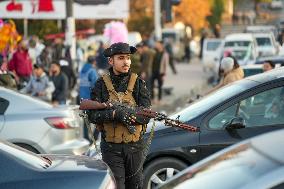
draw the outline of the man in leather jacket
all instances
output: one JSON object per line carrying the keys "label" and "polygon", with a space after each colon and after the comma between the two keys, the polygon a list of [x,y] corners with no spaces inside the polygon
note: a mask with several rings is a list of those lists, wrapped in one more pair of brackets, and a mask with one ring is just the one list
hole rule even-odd
{"label": "man in leather jacket", "polygon": [[[138,124],[136,117],[126,111],[122,108],[110,108],[102,110],[92,110],[89,116],[90,122],[95,123],[102,133],[101,148],[103,159],[111,169],[116,180],[117,188],[142,188],[142,183],[143,177],[142,173],[144,156],[143,151],[144,145],[143,135],[146,129],[146,125],[149,121],[149,118],[140,119]],[[145,81],[140,78],[135,74],[130,71],[131,60],[129,55],[136,52],[136,48],[124,43],[114,43],[104,51],[104,55],[109,58],[109,63],[111,66],[108,73],[99,78],[91,92],[91,99],[100,102],[118,102],[124,104],[128,107],[137,108],[150,108],[151,104],[150,97]],[[129,130],[127,126],[131,126],[134,130]]]}

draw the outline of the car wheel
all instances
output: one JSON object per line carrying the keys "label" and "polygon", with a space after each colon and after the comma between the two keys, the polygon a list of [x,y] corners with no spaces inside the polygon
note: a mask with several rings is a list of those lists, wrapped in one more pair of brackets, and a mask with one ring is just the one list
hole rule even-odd
{"label": "car wheel", "polygon": [[34,153],[39,154],[39,151],[37,150],[33,147],[29,145],[21,143],[15,143],[15,145],[19,146]]}
{"label": "car wheel", "polygon": [[143,188],[146,189],[151,189],[161,185],[176,174],[187,167],[188,165],[181,161],[175,158],[159,158],[148,164],[145,168],[143,173],[144,175],[144,184]]}

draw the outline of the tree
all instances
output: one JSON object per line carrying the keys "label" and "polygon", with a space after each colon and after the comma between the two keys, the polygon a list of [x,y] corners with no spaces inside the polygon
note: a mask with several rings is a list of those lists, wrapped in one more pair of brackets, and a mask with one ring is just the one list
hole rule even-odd
{"label": "tree", "polygon": [[224,4],[223,0],[214,0],[213,3],[213,5],[211,9],[211,15],[208,16],[207,19],[209,23],[211,28],[213,29],[214,28],[216,24],[220,24],[221,23],[222,15],[224,11]]}
{"label": "tree", "polygon": [[154,29],[154,25],[153,8],[153,1],[151,0],[142,0],[144,1],[138,0],[131,0],[130,3],[130,11],[128,23],[128,27],[129,31],[137,31],[141,33],[143,35],[150,35],[151,33]]}
{"label": "tree", "polygon": [[208,24],[206,18],[210,13],[210,4],[209,0],[182,0],[180,4],[179,5],[174,7],[174,18],[175,22],[182,22],[186,25],[191,25],[193,29],[195,32],[200,31],[201,28],[207,27]]}

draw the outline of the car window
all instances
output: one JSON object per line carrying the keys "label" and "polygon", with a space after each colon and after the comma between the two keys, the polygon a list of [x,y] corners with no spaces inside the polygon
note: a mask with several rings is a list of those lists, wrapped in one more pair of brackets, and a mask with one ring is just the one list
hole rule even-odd
{"label": "car window", "polygon": [[248,47],[251,43],[251,41],[229,41],[225,42],[225,47]]}
{"label": "car window", "polygon": [[217,50],[220,45],[221,45],[221,41],[210,41],[212,42],[207,42],[207,49],[206,47],[207,51],[213,51]]}
{"label": "car window", "polygon": [[197,101],[186,108],[170,116],[174,119],[178,117],[180,121],[185,122],[202,114],[206,111],[207,111],[211,108],[221,103],[225,100],[232,97],[241,92],[247,89],[246,88],[246,87],[241,85],[237,83],[233,83],[235,84],[228,85],[220,89],[213,92],[201,99],[202,100]]}
{"label": "car window", "polygon": [[272,44],[270,38],[266,37],[260,37],[256,38],[256,39],[258,47],[259,46],[272,46]]}
{"label": "car window", "polygon": [[212,129],[220,129],[224,127],[225,123],[229,122],[232,118],[237,117],[242,117],[246,122],[246,127],[263,126],[267,125],[271,125],[284,124],[284,119],[282,115],[284,114],[284,87],[277,87],[279,88],[274,88],[257,94],[249,97],[234,105],[220,112],[209,120],[208,127]]}
{"label": "car window", "polygon": [[223,126],[233,118],[236,117],[237,112],[238,104],[236,104],[232,106],[219,113],[215,116],[209,121],[209,128],[214,129],[218,129],[223,128]]}
{"label": "car window", "polygon": [[192,170],[192,172],[188,171],[188,173],[185,177],[178,180],[180,183],[174,187],[170,187],[175,189],[190,188],[199,188],[208,189],[213,187],[219,189],[236,188],[240,188],[244,185],[254,181],[256,179],[270,171],[277,168],[279,164],[263,155],[253,148],[252,148],[250,144],[245,144],[233,149],[222,155]]}

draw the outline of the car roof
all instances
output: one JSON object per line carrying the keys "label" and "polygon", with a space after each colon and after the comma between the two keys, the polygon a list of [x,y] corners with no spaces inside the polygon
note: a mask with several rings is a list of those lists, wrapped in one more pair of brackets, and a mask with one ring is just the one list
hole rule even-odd
{"label": "car roof", "polygon": [[272,132],[255,137],[251,139],[251,146],[261,153],[282,164],[284,164],[283,153],[284,155],[284,146],[283,148],[284,142],[284,129],[283,129],[281,130],[280,130]]}
{"label": "car roof", "polygon": [[38,99],[31,96],[20,93],[17,91],[5,88],[0,86],[1,97],[11,102],[13,102],[13,104],[17,105],[14,110],[21,111],[22,108],[26,109],[39,108],[44,108],[49,109],[53,107],[52,105],[48,103]]}
{"label": "car roof", "polygon": [[258,37],[263,37],[272,38],[273,34],[271,32],[267,32],[265,33],[254,33],[253,36],[257,38]]}
{"label": "car roof", "polygon": [[284,64],[284,56],[270,56],[268,57],[261,57],[257,59],[255,63],[258,64],[262,64],[266,61],[269,60],[273,62],[273,63],[277,63]]}
{"label": "car roof", "polygon": [[253,41],[253,37],[251,33],[234,33],[236,34],[231,34],[226,36],[225,39],[225,41],[244,41],[242,40],[249,41]]}

